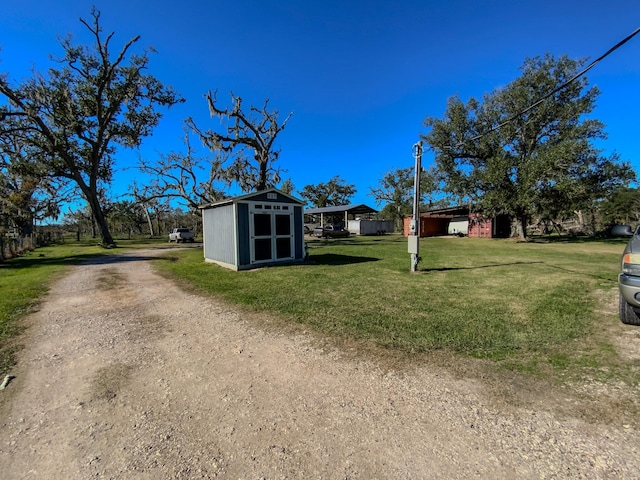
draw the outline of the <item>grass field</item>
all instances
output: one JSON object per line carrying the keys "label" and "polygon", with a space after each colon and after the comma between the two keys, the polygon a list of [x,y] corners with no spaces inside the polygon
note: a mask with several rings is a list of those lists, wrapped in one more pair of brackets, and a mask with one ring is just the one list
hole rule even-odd
{"label": "grass field", "polygon": [[[615,305],[602,314],[602,298],[614,299],[619,259],[625,240],[561,240],[520,243],[508,240],[456,238],[431,238],[422,240],[420,272],[412,275],[406,239],[396,235],[379,237],[359,237],[340,240],[310,240],[310,263],[234,272],[203,262],[202,249],[172,250],[170,262],[156,262],[164,273],[188,283],[190,288],[256,312],[267,312],[286,322],[303,325],[331,338],[352,340],[408,355],[437,351],[486,359],[510,369],[536,375],[572,377],[586,374],[613,377],[632,384],[636,382],[635,369],[618,356],[603,331],[607,325],[616,325]],[[42,249],[0,265],[0,370],[4,372],[11,363],[21,317],[47,289],[47,285],[68,265],[105,251],[96,246],[67,244]],[[128,248],[152,246],[130,242]]]}
{"label": "grass field", "polygon": [[635,382],[607,340],[600,335],[604,322],[617,322],[614,310],[606,317],[595,313],[603,297],[612,298],[615,289],[620,254],[625,240],[561,240],[520,243],[509,240],[454,238],[422,239],[420,272],[412,275],[406,239],[396,235],[380,237],[359,237],[340,240],[313,240],[309,242],[311,260],[308,264],[265,268],[247,272],[233,272],[203,262],[202,251],[192,250],[172,254],[174,262],[163,262],[162,269],[181,278],[200,291],[253,310],[273,313],[289,321],[308,326],[331,337],[355,339],[409,354],[439,350],[495,361],[508,368],[538,374],[556,370],[580,376],[587,369],[625,378],[629,382]]}

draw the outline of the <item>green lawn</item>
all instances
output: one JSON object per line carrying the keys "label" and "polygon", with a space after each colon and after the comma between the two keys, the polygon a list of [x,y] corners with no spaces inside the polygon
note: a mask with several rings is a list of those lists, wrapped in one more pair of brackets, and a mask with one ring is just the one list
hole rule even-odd
{"label": "green lawn", "polygon": [[[619,259],[625,240],[562,240],[520,243],[509,240],[454,238],[422,239],[420,272],[412,275],[406,239],[396,235],[380,237],[359,237],[340,240],[310,240],[310,263],[235,272],[204,262],[202,249],[172,250],[168,255],[173,261],[155,262],[163,272],[187,282],[190,288],[256,312],[267,312],[285,322],[303,325],[331,338],[370,344],[407,355],[438,351],[490,360],[510,369],[536,374],[545,374],[613,376],[628,383],[636,383],[635,366],[619,358],[603,331],[618,324],[614,305],[607,305],[603,315],[602,299],[614,300]],[[65,266],[106,251],[97,246],[67,244],[38,250],[0,265],[0,372],[6,372],[11,362],[21,318],[46,290],[48,285]],[[148,243],[125,242],[128,248],[153,246]]]}
{"label": "green lawn", "polygon": [[599,334],[603,322],[616,322],[614,312],[604,317],[593,313],[604,295],[611,299],[615,289],[619,259],[625,240],[563,240],[520,243],[509,240],[454,238],[431,238],[421,240],[421,272],[412,275],[406,239],[396,235],[380,237],[359,237],[341,240],[313,240],[309,242],[311,260],[308,264],[264,268],[247,272],[234,272],[203,262],[202,251],[194,250],[172,253],[174,262],[163,262],[162,270],[186,280],[192,288],[253,310],[274,313],[288,321],[303,324],[332,337],[354,339],[410,354],[440,350],[497,361],[510,368],[538,373],[548,369],[596,368],[618,362],[614,349]]}

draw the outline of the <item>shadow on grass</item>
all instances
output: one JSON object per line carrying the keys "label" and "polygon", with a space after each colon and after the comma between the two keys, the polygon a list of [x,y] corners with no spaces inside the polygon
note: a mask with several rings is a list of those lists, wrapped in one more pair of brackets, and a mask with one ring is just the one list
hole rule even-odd
{"label": "shadow on grass", "polygon": [[305,241],[311,248],[315,248],[327,246],[351,246],[355,247],[364,246],[370,246],[372,245],[377,246],[382,243],[393,244],[391,243],[406,242],[406,238],[395,238],[388,236],[353,236],[346,238],[339,238],[321,239],[317,238],[305,239]]}
{"label": "shadow on grass", "polygon": [[[65,256],[54,256],[48,257],[44,254],[38,254],[38,249],[31,253],[31,254],[12,258],[0,263],[0,271],[7,270],[15,270],[33,268],[40,266],[66,266],[87,264],[91,265],[110,264],[125,262],[130,262],[154,260],[168,260],[159,256],[127,254],[125,249],[119,252],[117,248],[97,253],[83,254],[76,253]],[[168,252],[172,247],[157,246],[151,248],[164,252]],[[191,244],[190,246],[180,247],[173,247],[174,249],[179,248],[201,248],[201,244]],[[175,258],[169,258],[169,260],[175,261]]]}
{"label": "shadow on grass", "polygon": [[532,243],[543,244],[566,243],[584,244],[585,243],[594,243],[617,244],[624,245],[629,241],[631,237],[609,237],[587,236],[551,236],[547,237],[541,236],[533,236],[528,239]]}
{"label": "shadow on grass", "polygon": [[49,257],[37,255],[13,258],[0,263],[0,270],[8,270],[32,268],[39,266],[48,266],[52,265],[56,266],[65,265],[76,265],[103,255],[105,254],[75,254],[67,256]]}
{"label": "shadow on grass", "polygon": [[82,262],[82,265],[100,265],[122,263],[137,262],[142,261],[159,260],[159,258],[155,256],[133,255],[102,255],[90,259],[86,261]]}
{"label": "shadow on grass", "polygon": [[542,264],[546,262],[540,261],[531,261],[529,262],[513,262],[497,264],[481,265],[466,267],[449,267],[433,268],[419,269],[417,273],[440,272],[447,271],[466,270],[470,270],[490,268],[510,266],[519,265],[525,265]]}
{"label": "shadow on grass", "polygon": [[318,254],[310,256],[309,264],[324,265],[345,265],[379,261],[379,258],[371,257],[358,256],[335,254]]}
{"label": "shadow on grass", "polygon": [[189,246],[177,247],[167,246],[169,247],[153,247],[152,249],[158,252],[158,255],[143,255],[135,254],[130,249],[128,253],[113,253],[115,254],[105,253],[82,262],[82,264],[95,265],[149,261],[156,261],[161,262],[165,261],[174,262],[178,261],[179,257],[172,255],[167,255],[173,250],[180,250],[188,248],[202,248],[202,244],[190,244]]}

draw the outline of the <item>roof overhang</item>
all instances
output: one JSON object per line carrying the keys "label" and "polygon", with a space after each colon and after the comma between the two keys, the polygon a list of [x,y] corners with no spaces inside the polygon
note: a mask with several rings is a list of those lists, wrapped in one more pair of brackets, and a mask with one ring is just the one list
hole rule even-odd
{"label": "roof overhang", "polygon": [[207,204],[201,205],[197,208],[204,209],[221,207],[222,206],[237,203],[245,201],[249,201],[256,196],[262,196],[270,193],[274,193],[287,198],[293,202],[301,205],[305,205],[303,201],[285,193],[275,188],[264,190],[241,195],[235,197],[231,197],[218,201]]}
{"label": "roof overhang", "polygon": [[436,209],[421,213],[419,217],[438,218],[451,218],[461,216],[467,216],[470,214],[470,210],[469,206],[464,205],[462,206],[458,206],[440,209]]}
{"label": "roof overhang", "polygon": [[344,213],[356,215],[362,214],[377,213],[378,211],[364,204],[360,204],[356,205],[352,205],[336,206],[316,208],[306,208],[304,213],[312,215],[319,214]]}

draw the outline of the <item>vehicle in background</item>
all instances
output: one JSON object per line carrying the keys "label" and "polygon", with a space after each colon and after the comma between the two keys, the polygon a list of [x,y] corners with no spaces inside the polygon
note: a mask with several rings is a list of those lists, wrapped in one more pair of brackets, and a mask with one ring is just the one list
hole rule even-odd
{"label": "vehicle in background", "polygon": [[350,232],[342,227],[342,225],[327,224],[323,227],[317,226],[319,227],[314,228],[312,235],[321,238],[335,238],[348,237],[350,234]]}
{"label": "vehicle in background", "polygon": [[633,232],[629,226],[615,226],[620,228],[612,229],[612,234],[619,236],[632,236],[624,250],[621,260],[621,271],[618,277],[619,295],[619,316],[622,323],[632,325],[640,326],[640,226]]}
{"label": "vehicle in background", "polygon": [[634,233],[632,227],[629,225],[613,225],[609,231],[609,236],[620,237],[628,237],[633,236]]}
{"label": "vehicle in background", "polygon": [[169,235],[169,242],[175,241],[176,243],[185,242],[189,242],[194,243],[194,234],[187,228],[175,228]]}
{"label": "vehicle in background", "polygon": [[316,227],[318,227],[318,225],[316,224],[304,224],[304,234],[309,235],[313,235],[313,232]]}

